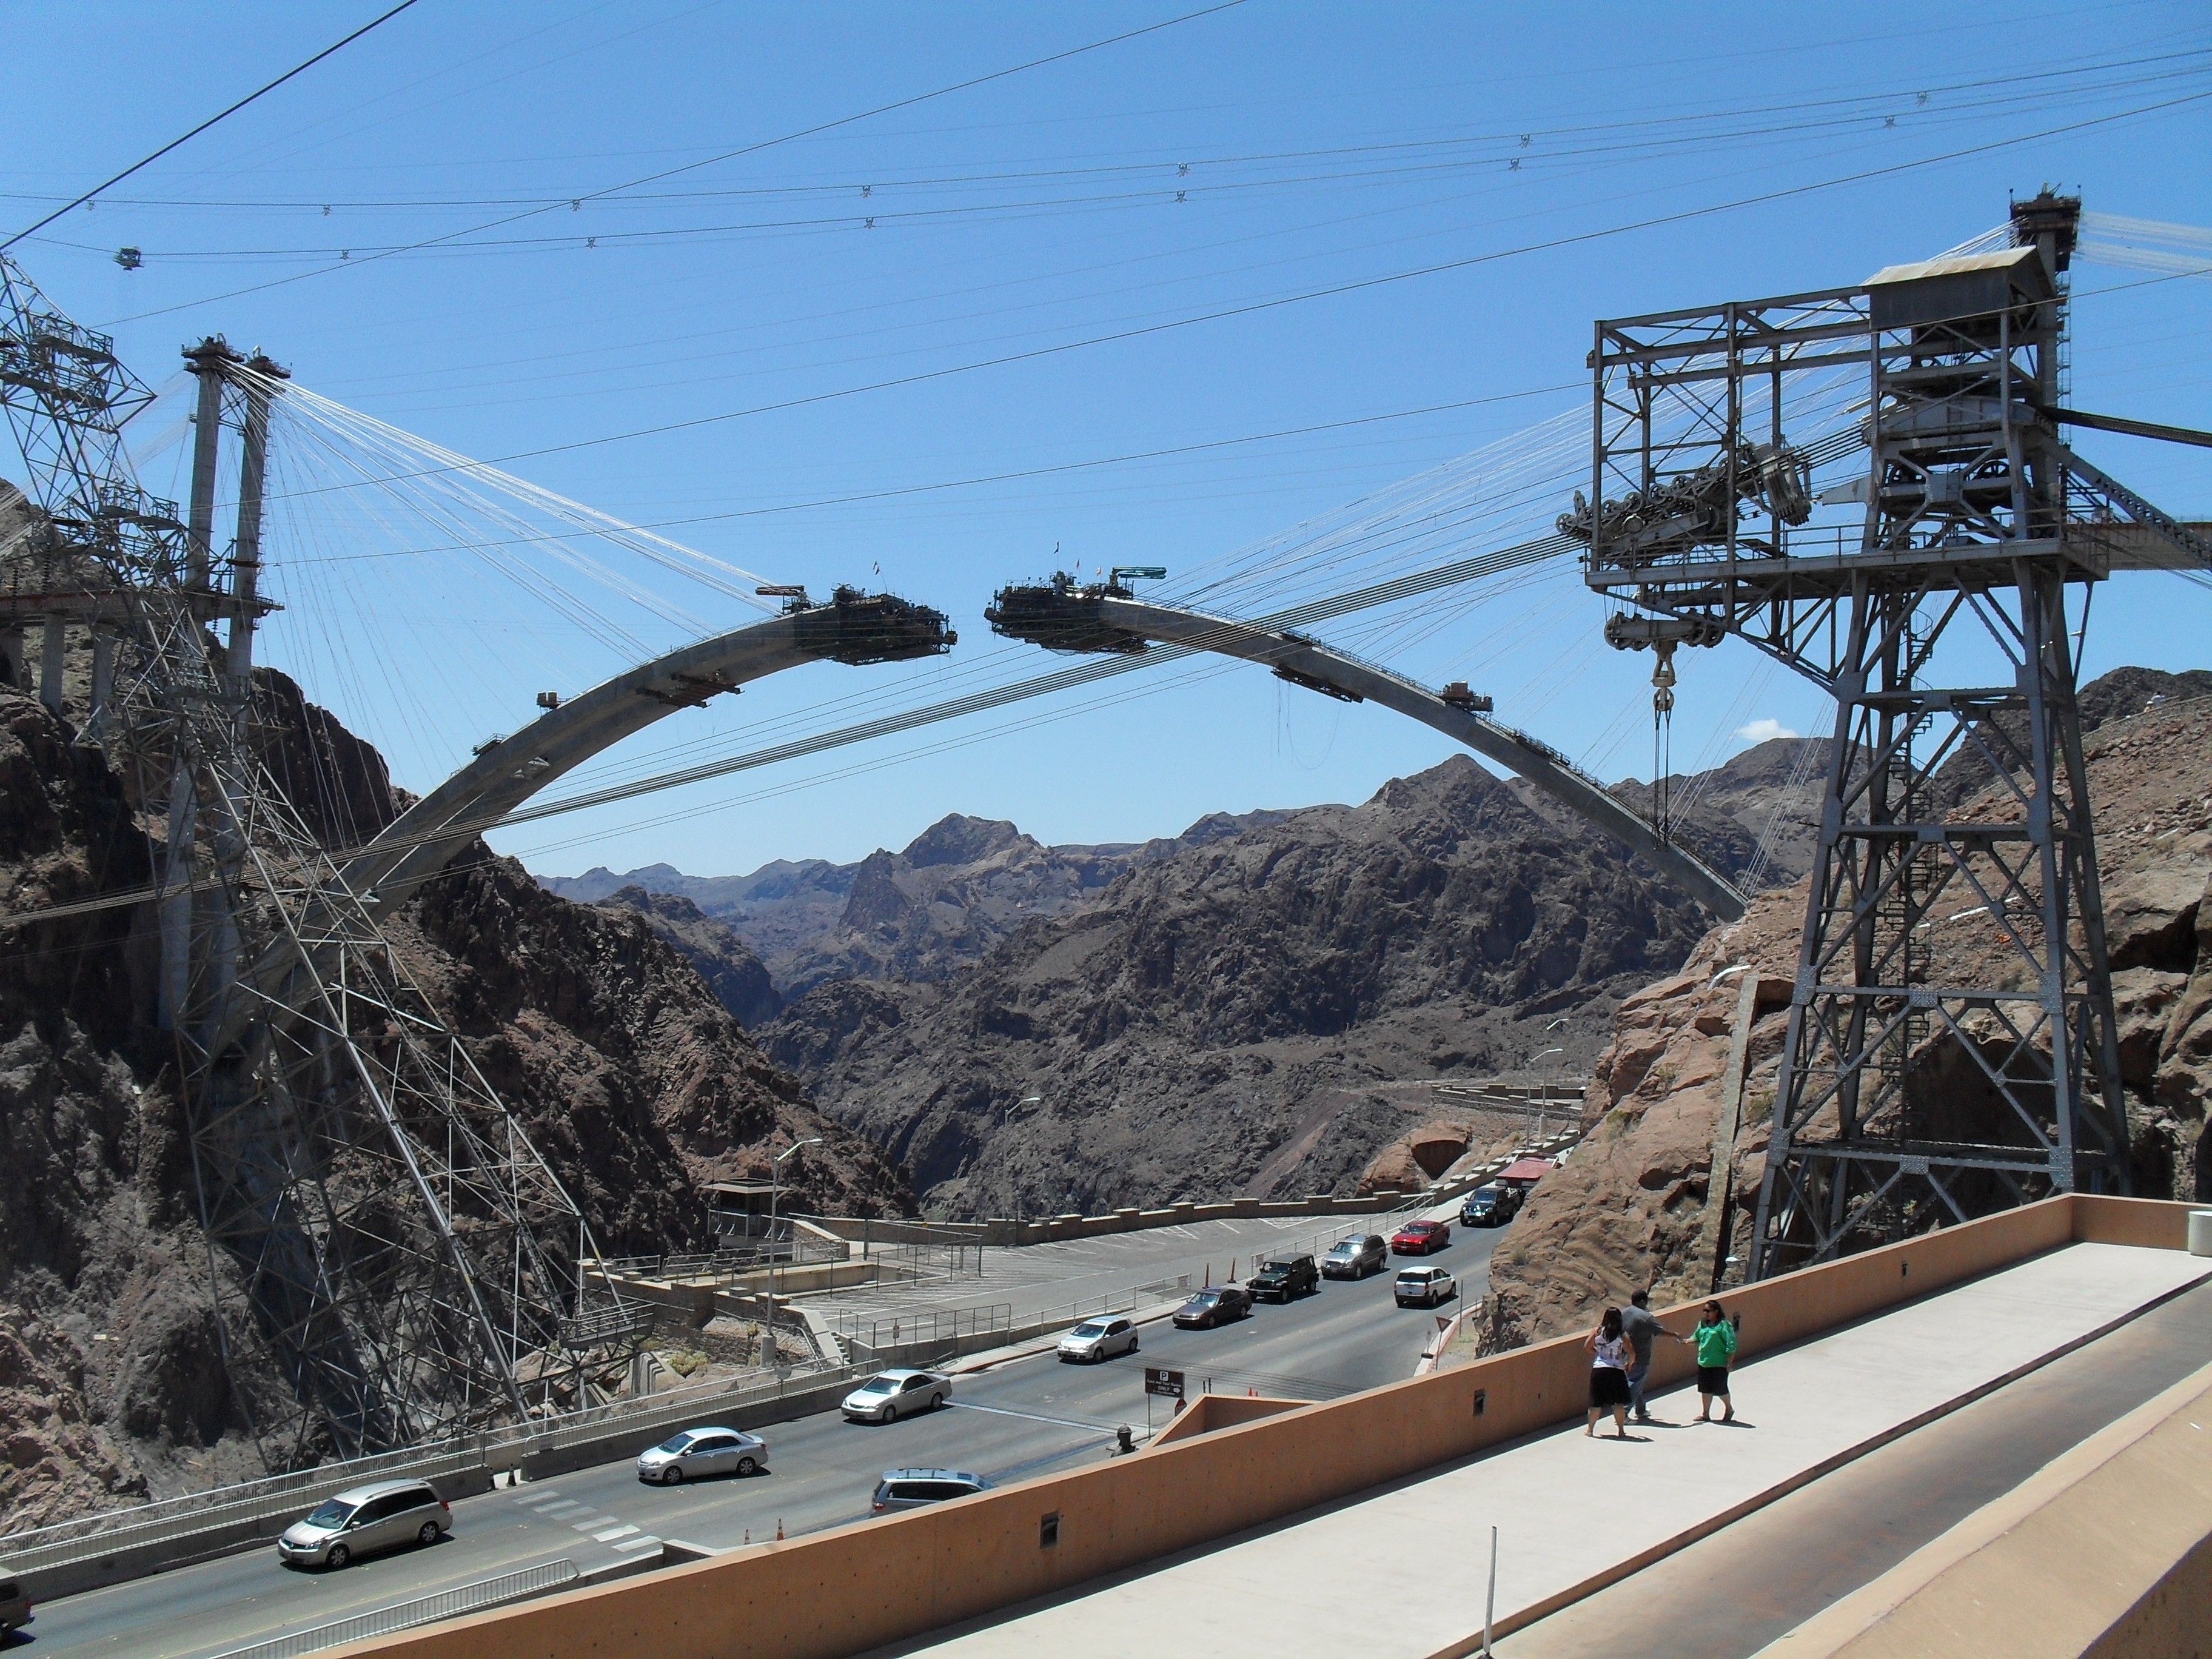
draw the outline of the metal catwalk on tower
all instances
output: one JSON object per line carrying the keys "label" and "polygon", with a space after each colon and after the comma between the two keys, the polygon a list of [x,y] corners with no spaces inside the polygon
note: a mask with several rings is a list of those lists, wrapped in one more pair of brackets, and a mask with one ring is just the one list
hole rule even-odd
{"label": "metal catwalk on tower", "polygon": [[[2127,1191],[2130,1155],[2067,605],[2116,568],[2203,563],[2203,540],[2071,453],[2060,438],[2066,279],[2080,203],[2045,193],[2012,210],[2010,246],[1883,270],[1857,287],[1598,323],[1595,332],[1592,487],[1559,525],[1586,544],[1586,583],[1621,607],[1607,633],[1617,645],[1644,645],[1654,618],[1692,645],[1735,634],[1820,686],[1836,700],[1826,789],[1748,1270],[1757,1279],[2063,1190]],[[1863,415],[1854,436],[1800,450],[1784,428],[1784,392],[1810,386]],[[1933,969],[1930,929],[1978,917],[2002,964],[1958,983]]]}
{"label": "metal catwalk on tower", "polygon": [[[270,608],[259,590],[261,496],[271,398],[283,396],[283,372],[210,339],[185,355],[199,382],[190,513],[145,495],[133,478],[120,434],[151,397],[116,358],[111,340],[70,322],[0,256],[0,403],[26,458],[37,510],[9,538],[1,627],[40,631],[51,707],[62,709],[62,669],[73,641],[91,647],[94,690],[76,738],[103,745],[160,846],[161,1021],[173,1038],[188,1109],[198,1194],[226,1344],[258,1352],[293,1391],[296,1411],[256,1425],[273,1465],[414,1443],[582,1401],[586,1376],[625,1358],[639,1323],[606,1290],[587,1295],[580,1264],[598,1259],[575,1204],[430,1004],[260,759],[251,653],[256,621]],[[239,451],[235,534],[219,544],[213,511],[227,434]],[[29,649],[19,643],[8,666],[19,674]]]}

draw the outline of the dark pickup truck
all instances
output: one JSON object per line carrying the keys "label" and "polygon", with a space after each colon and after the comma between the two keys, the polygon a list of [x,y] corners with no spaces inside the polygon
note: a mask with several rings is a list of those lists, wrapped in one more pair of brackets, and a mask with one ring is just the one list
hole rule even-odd
{"label": "dark pickup truck", "polygon": [[1246,1281],[1246,1289],[1255,1300],[1271,1300],[1284,1303],[1319,1288],[1319,1273],[1312,1255],[1304,1254],[1271,1260]]}

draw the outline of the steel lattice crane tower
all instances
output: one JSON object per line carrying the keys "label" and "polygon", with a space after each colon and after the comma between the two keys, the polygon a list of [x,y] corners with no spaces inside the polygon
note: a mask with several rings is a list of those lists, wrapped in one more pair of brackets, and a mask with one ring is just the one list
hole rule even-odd
{"label": "steel lattice crane tower", "polygon": [[[1592,489],[1559,524],[1587,545],[1586,583],[1621,606],[1607,631],[1622,647],[1742,638],[1832,694],[1836,708],[1819,836],[1748,1269],[1755,1279],[2063,1190],[2126,1191],[2129,1146],[2068,617],[2068,597],[2118,569],[2212,564],[2206,541],[2073,454],[2059,435],[2067,276],[2081,204],[2048,193],[2013,207],[2009,247],[1884,270],[1858,287],[1599,323],[1595,331]],[[1928,929],[1972,912],[1984,916],[2005,957],[2002,971],[1961,984],[1933,975]],[[1789,399],[1810,389],[1865,411],[1856,433],[1798,449],[1784,429]],[[1976,757],[1984,791],[1972,816],[1936,786],[1939,769],[1959,756]]]}
{"label": "steel lattice crane tower", "polygon": [[[77,738],[104,745],[149,824],[162,824],[161,1021],[173,1036],[189,1113],[198,1194],[226,1344],[263,1355],[299,1401],[288,1420],[256,1423],[272,1465],[418,1443],[580,1400],[586,1372],[618,1364],[641,1334],[641,1321],[606,1291],[587,1299],[580,1265],[597,1259],[577,1206],[422,992],[257,755],[251,662],[254,623],[270,607],[259,592],[261,495],[272,400],[282,394],[283,371],[210,339],[185,355],[200,383],[189,518],[138,488],[123,447],[122,427],[152,398],[115,356],[112,341],[66,319],[0,255],[0,404],[24,453],[42,521],[7,544],[6,627],[42,626],[48,701],[57,710],[70,630],[91,635],[93,705]],[[218,547],[213,514],[223,432],[238,433],[240,510],[234,540]]]}

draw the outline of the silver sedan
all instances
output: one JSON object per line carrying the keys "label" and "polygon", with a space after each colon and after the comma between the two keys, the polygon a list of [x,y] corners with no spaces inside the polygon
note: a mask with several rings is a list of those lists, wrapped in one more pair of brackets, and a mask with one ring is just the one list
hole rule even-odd
{"label": "silver sedan", "polygon": [[720,1426],[690,1428],[641,1454],[637,1462],[638,1479],[650,1484],[678,1485],[687,1480],[717,1474],[751,1475],[766,1465],[768,1449],[764,1441],[757,1436]]}
{"label": "silver sedan", "polygon": [[1132,1353],[1139,1351],[1139,1334],[1134,1322],[1125,1317],[1103,1317],[1083,1322],[1058,1342],[1057,1353],[1061,1361],[1091,1362],[1106,1359],[1117,1354]]}
{"label": "silver sedan", "polygon": [[849,1420],[883,1424],[915,1413],[933,1410],[946,1402],[951,1394],[951,1381],[948,1375],[902,1368],[885,1370],[846,1396],[841,1403],[841,1410]]}

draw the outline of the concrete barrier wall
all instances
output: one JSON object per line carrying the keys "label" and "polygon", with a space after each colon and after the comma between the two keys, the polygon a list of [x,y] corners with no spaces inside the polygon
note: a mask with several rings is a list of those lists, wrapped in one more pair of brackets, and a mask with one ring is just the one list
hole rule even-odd
{"label": "concrete barrier wall", "polygon": [[2201,1427],[2212,1407],[2212,1368],[2204,1369],[2068,1450],[2033,1475],[1767,1648],[1761,1659],[1900,1659],[1935,1653],[2002,1653],[2012,1659],[2180,1659],[2212,1651],[2212,1437]]}
{"label": "concrete barrier wall", "polygon": [[[1066,1474],[1046,1476],[993,1492],[670,1570],[649,1577],[392,1637],[345,1651],[405,1659],[552,1659],[634,1653],[658,1659],[833,1659],[972,1618],[1336,1500],[1582,1415],[1587,1395],[1587,1357],[1578,1334],[1327,1403],[1295,1409]],[[2059,1198],[1735,1291],[1723,1300],[1742,1317],[1745,1354],[1772,1349],[2085,1237],[2168,1237],[2172,1224],[2130,1201]],[[1657,1367],[1663,1377],[1687,1372],[1687,1352],[1669,1345]],[[1678,1330],[1694,1323],[1696,1304],[1663,1316]],[[1056,1517],[1054,1543],[1042,1541],[1046,1517]]]}
{"label": "concrete barrier wall", "polygon": [[1147,1452],[1190,1438],[1300,1408],[1310,1402],[1264,1396],[1202,1394],[1186,1404],[1167,1428],[1153,1437],[1146,1449]]}

